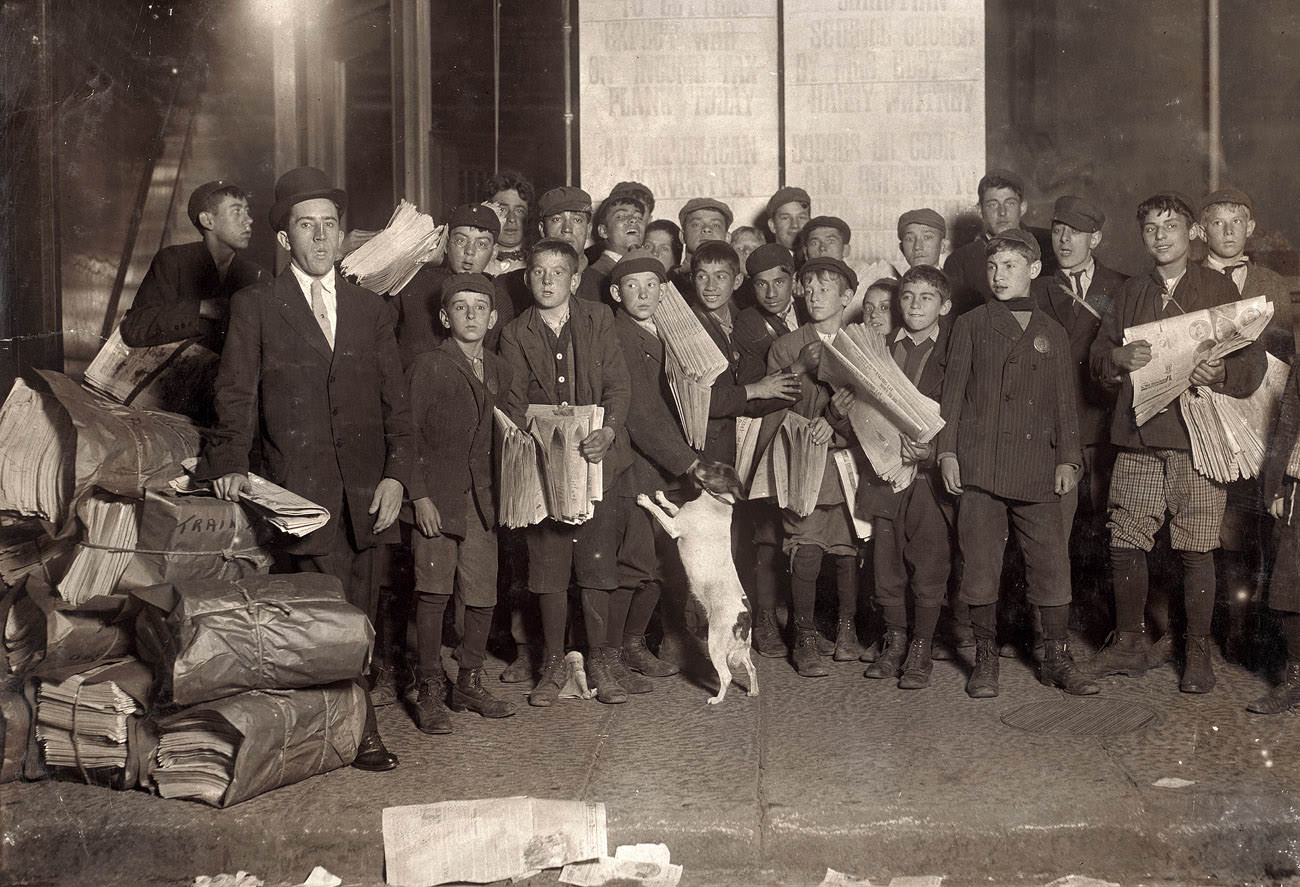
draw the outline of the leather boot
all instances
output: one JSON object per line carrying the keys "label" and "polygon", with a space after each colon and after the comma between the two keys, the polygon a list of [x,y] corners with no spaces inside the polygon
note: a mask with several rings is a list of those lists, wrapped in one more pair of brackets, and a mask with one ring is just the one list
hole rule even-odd
{"label": "leather boot", "polygon": [[1186,635],[1184,668],[1180,684],[1180,690],[1185,693],[1194,694],[1208,693],[1214,688],[1216,681],[1210,657],[1210,638],[1206,635]]}
{"label": "leather boot", "polygon": [[835,650],[835,642],[821,634],[820,631],[814,630],[815,642],[815,646],[817,651],[820,656],[831,656]]}
{"label": "leather boot", "polygon": [[864,673],[864,677],[875,679],[891,679],[896,678],[908,651],[907,636],[905,630],[889,628],[886,633],[881,654],[874,663],[870,664]]}
{"label": "leather boot", "polygon": [[[614,671],[615,678],[629,694],[646,694],[654,691],[654,682],[650,680],[628,666],[624,649],[609,647],[609,661]],[[647,648],[646,654],[651,656]]]}
{"label": "leather boot", "polygon": [[357,753],[351,765],[354,768],[370,772],[383,772],[395,769],[398,765],[398,758],[388,750],[384,744],[380,735],[377,730],[361,738]]}
{"label": "leather boot", "polygon": [[563,655],[556,653],[546,655],[543,660],[538,680],[529,695],[529,704],[536,707],[547,707],[553,705],[558,698],[565,678],[565,668]]}
{"label": "leather boot", "polygon": [[869,663],[875,662],[879,658],[881,651],[881,640],[879,638],[863,650],[859,657],[859,661]]}
{"label": "leather boot", "polygon": [[507,683],[521,683],[529,680],[532,674],[531,645],[524,643],[518,643],[516,657],[500,675],[500,681]]}
{"label": "leather boot", "polygon": [[864,651],[859,641],[853,619],[838,619],[835,645],[833,652],[833,659],[837,662],[857,661]]}
{"label": "leather boot", "polygon": [[774,609],[759,609],[754,627],[753,640],[754,647],[761,656],[772,658],[782,658],[786,656],[788,651],[782,638]]}
{"label": "leather boot", "polygon": [[1118,674],[1141,677],[1150,666],[1150,648],[1147,642],[1144,630],[1135,632],[1118,630],[1113,633],[1111,640],[1085,667],[1084,671],[1091,676],[1096,677]]}
{"label": "leather boot", "polygon": [[1000,663],[997,643],[994,639],[976,638],[974,668],[966,684],[966,694],[972,698],[993,698],[999,695],[999,671]]}
{"label": "leather boot", "polygon": [[1264,696],[1247,704],[1247,710],[1255,713],[1274,714],[1285,712],[1300,705],[1300,661],[1288,661],[1284,681]]}
{"label": "leather boot", "polygon": [[415,707],[415,722],[418,729],[427,734],[449,734],[453,732],[449,713],[445,704],[446,692],[445,677],[440,673],[435,676],[423,678],[420,682],[417,700]]}
{"label": "leather boot", "polygon": [[815,677],[829,675],[827,668],[822,664],[818,644],[819,635],[811,620],[806,621],[796,618],[794,622],[794,632],[795,642],[793,652],[793,662],[798,674],[804,677]]}
{"label": "leather boot", "polygon": [[487,718],[504,718],[516,714],[516,705],[494,696],[482,686],[483,668],[470,669],[461,667],[451,692],[450,709],[458,712],[471,710]]}
{"label": "leather boot", "polygon": [[398,698],[396,675],[396,670],[391,664],[381,663],[371,665],[370,678],[370,694],[373,707],[380,707],[395,704]]}
{"label": "leather boot", "polygon": [[665,677],[677,674],[680,670],[677,666],[654,655],[646,646],[644,634],[624,636],[622,650],[622,662],[628,669],[650,677]]}
{"label": "leather boot", "polygon": [[932,657],[932,640],[922,638],[913,638],[909,645],[907,655],[902,667],[902,674],[897,685],[900,689],[911,690],[922,689],[929,686],[933,666]]}
{"label": "leather boot", "polygon": [[589,685],[594,686],[597,692],[596,699],[605,704],[624,704],[628,698],[628,692],[618,680],[615,669],[611,661],[612,648],[596,647],[590,650],[587,662],[587,674]]}
{"label": "leather boot", "polygon": [[1044,639],[1044,654],[1039,673],[1040,682],[1044,685],[1058,687],[1068,694],[1077,696],[1098,694],[1100,690],[1099,686],[1082,673],[1075,665],[1069,654],[1066,639]]}

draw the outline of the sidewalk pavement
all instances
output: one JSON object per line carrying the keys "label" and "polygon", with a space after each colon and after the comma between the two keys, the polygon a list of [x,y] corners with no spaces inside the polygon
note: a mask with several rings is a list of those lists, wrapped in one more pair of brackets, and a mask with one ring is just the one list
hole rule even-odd
{"label": "sidewalk pavement", "polygon": [[[963,663],[937,661],[931,688],[913,693],[864,677],[858,663],[833,664],[831,677],[802,680],[785,661],[757,658],[761,694],[753,699],[734,686],[721,706],[705,705],[712,673],[702,656],[688,662],[690,675],[658,680],[655,692],[618,706],[566,699],[549,710],[528,707],[524,685],[499,684],[500,661],[487,664],[492,690],[519,704],[519,715],[501,722],[454,714],[455,735],[431,737],[418,732],[401,705],[380,709],[381,731],[403,765],[384,775],[343,768],[222,811],[194,803],[62,782],[0,785],[0,883],[37,885],[188,884],[196,874],[250,870],[272,884],[297,884],[318,863],[355,885],[383,883],[382,809],[387,806],[508,795],[587,799],[606,803],[611,844],[663,841],[686,870],[682,884],[818,884],[827,866],[884,884],[901,875],[943,875],[947,884],[1043,884],[1070,872],[1127,884],[1177,879],[1230,883],[1270,883],[1300,870],[1300,722],[1295,714],[1257,717],[1243,707],[1267,688],[1263,678],[1224,663],[1215,654],[1219,685],[1205,697],[1180,694],[1174,669],[1166,665],[1141,679],[1104,678],[1102,696],[1074,699],[1038,684],[1026,662],[1002,660],[1002,696],[988,701],[965,697]],[[1063,700],[1082,716],[1100,701],[1121,700],[1151,709],[1155,718],[1134,732],[1114,736],[1043,735],[1006,726],[1000,718],[1027,703]],[[1154,784],[1169,777],[1188,782],[1175,789]]]}

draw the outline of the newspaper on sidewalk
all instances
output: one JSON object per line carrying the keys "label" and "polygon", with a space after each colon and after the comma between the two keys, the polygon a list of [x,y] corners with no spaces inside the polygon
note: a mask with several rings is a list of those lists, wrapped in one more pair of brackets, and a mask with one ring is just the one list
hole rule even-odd
{"label": "newspaper on sidewalk", "polygon": [[578,887],[676,887],[682,875],[683,866],[671,863],[669,850],[664,844],[636,844],[617,847],[613,857],[601,857],[597,859],[565,866],[559,877],[560,882]]}
{"label": "newspaper on sidewalk", "polygon": [[539,871],[606,856],[608,844],[605,804],[592,802],[515,797],[456,801],[384,808],[382,815],[386,878],[393,887],[428,887],[455,882],[484,883],[521,878]]}
{"label": "newspaper on sidewalk", "polygon": [[447,225],[436,225],[431,216],[420,212],[411,202],[401,200],[385,228],[347,255],[341,263],[343,273],[355,279],[359,285],[380,294],[399,294],[425,263],[440,263],[445,249]]}
{"label": "newspaper on sidewalk", "polygon": [[1197,364],[1206,359],[1218,360],[1247,346],[1259,336],[1272,318],[1274,309],[1263,295],[1130,327],[1124,330],[1124,345],[1145,340],[1151,347],[1151,361],[1129,374],[1134,389],[1133,408],[1136,422],[1140,426],[1167,407],[1192,385],[1190,376]]}

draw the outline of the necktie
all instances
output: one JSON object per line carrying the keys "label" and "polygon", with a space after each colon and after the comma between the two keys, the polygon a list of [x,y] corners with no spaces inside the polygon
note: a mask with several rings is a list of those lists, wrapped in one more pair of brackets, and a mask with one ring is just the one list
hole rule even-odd
{"label": "necktie", "polygon": [[323,285],[319,279],[313,279],[311,285],[311,302],[313,314],[319,325],[331,349],[334,349],[334,336],[326,309],[323,297]]}
{"label": "necktie", "polygon": [[470,358],[471,366],[476,377],[481,383],[484,379],[484,361],[482,357]]}
{"label": "necktie", "polygon": [[1073,292],[1075,296],[1075,300],[1072,304],[1072,312],[1077,316],[1080,306],[1080,302],[1084,301],[1085,295],[1083,281],[1083,271],[1076,271],[1069,274],[1073,284]]}
{"label": "necktie", "polygon": [[1222,272],[1227,279],[1237,288],[1237,283],[1234,277],[1234,273],[1237,269],[1244,268],[1246,264],[1243,262],[1225,266],[1222,270]]}

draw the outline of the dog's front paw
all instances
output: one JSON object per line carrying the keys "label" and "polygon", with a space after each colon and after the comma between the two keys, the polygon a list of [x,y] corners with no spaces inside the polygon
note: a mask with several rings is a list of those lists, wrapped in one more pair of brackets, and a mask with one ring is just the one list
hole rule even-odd
{"label": "dog's front paw", "polygon": [[638,505],[644,508],[652,505],[653,503],[649,496],[643,493],[637,495],[635,500]]}
{"label": "dog's front paw", "polygon": [[746,695],[752,697],[756,697],[759,693],[757,687],[753,687],[748,690]]}
{"label": "dog's front paw", "polygon": [[724,694],[720,694],[710,698],[706,701],[710,705],[715,705],[721,702],[724,698]]}

